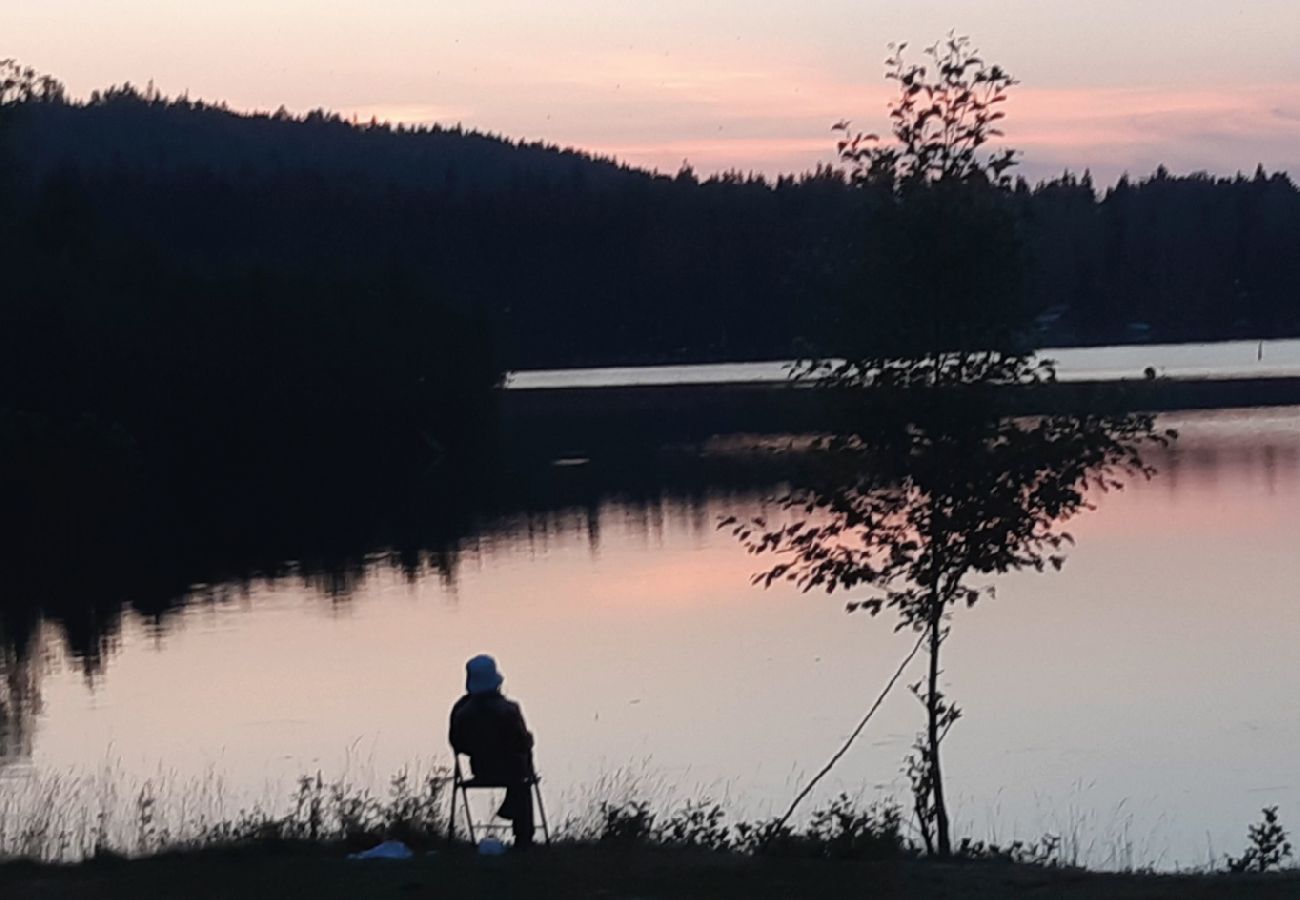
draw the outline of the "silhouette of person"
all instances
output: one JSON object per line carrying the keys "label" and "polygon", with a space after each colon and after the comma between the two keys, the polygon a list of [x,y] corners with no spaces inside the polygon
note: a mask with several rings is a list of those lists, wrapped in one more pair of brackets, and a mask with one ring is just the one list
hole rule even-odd
{"label": "silhouette of person", "polygon": [[469,756],[472,777],[477,783],[506,787],[506,795],[497,815],[511,821],[516,847],[523,850],[533,843],[534,828],[531,786],[534,775],[532,752],[534,738],[526,726],[519,704],[506,698],[500,691],[503,679],[492,656],[478,655],[466,662],[466,693],[453,706],[450,717],[450,742],[455,752]]}

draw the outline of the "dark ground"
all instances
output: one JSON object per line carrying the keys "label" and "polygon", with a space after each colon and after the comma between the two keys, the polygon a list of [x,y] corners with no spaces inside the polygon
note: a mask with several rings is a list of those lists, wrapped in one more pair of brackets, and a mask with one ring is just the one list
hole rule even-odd
{"label": "dark ground", "polygon": [[1114,898],[1118,900],[1173,898],[1294,898],[1300,896],[1300,871],[1266,876],[1205,876],[1105,875],[1000,863],[939,864],[910,861],[896,863],[774,860],[670,851],[609,849],[597,846],[550,851],[543,847],[528,856],[482,858],[463,852],[442,851],[407,862],[352,862],[319,850],[268,850],[213,851],[130,862],[94,863],[70,868],[45,868],[23,863],[0,865],[0,896],[7,900],[43,900],[47,898],[181,898],[185,900],[287,898],[527,898],[534,899],[587,897],[608,900],[664,898],[812,898],[827,900],[850,894],[860,898],[1067,898]]}

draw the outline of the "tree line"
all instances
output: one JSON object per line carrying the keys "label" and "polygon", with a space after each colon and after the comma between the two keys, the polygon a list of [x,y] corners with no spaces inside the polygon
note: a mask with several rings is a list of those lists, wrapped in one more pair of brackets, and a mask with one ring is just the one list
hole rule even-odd
{"label": "tree line", "polygon": [[[868,295],[877,321],[903,320],[916,313],[906,294],[885,288],[897,275],[889,256],[861,252],[891,227],[879,203],[834,167],[775,179],[733,172],[700,179],[686,165],[674,178],[640,171],[579,152],[454,128],[355,123],[325,112],[244,115],[213,105],[126,86],[105,90],[77,103],[48,84],[25,95],[11,88],[13,189],[26,196],[46,240],[80,241],[90,232],[114,236],[108,252],[126,268],[143,245],[173,268],[206,277],[348,280],[377,287],[397,282],[484,322],[503,366],[517,368],[781,358],[833,343],[844,334],[843,298]],[[1173,175],[1163,170],[1100,189],[1085,172],[1031,184],[1020,178],[1005,200],[1016,221],[1025,274],[1010,290],[1025,342],[1054,345],[1288,336],[1300,333],[1300,193],[1288,175],[1257,170],[1250,176]]]}
{"label": "tree line", "polygon": [[[0,304],[0,410],[8,414],[10,431],[29,419],[103,429],[105,443],[118,442],[157,469],[206,463],[253,472],[347,452],[361,462],[448,448],[470,419],[481,417],[486,398],[502,377],[483,314],[448,302],[446,293],[416,276],[399,255],[375,255],[316,265],[275,231],[274,202],[285,201],[286,181],[268,189],[273,202],[260,204],[256,185],[189,173],[177,179],[133,172],[127,161],[104,169],[64,162],[47,171],[28,155],[28,129],[48,116],[117,109],[110,125],[128,145],[137,133],[128,111],[145,102],[135,91],[112,92],[81,107],[67,102],[59,85],[11,63],[0,67],[0,255],[6,289]],[[113,136],[81,134],[116,156]],[[142,127],[139,133],[164,142],[170,133]],[[250,219],[243,228],[224,218],[236,210]],[[241,198],[223,208],[223,194]],[[313,213],[300,204],[292,216]]]}

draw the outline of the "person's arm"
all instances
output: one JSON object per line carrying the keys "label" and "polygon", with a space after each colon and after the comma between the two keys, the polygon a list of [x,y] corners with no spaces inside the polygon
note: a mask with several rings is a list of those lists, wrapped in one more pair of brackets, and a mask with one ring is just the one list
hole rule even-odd
{"label": "person's arm", "polygon": [[534,736],[527,728],[520,705],[511,701],[510,738],[513,745],[512,749],[518,752],[530,752],[534,745]]}
{"label": "person's arm", "polygon": [[465,743],[464,726],[462,712],[465,698],[461,697],[453,707],[450,715],[449,732],[449,741],[455,753],[465,753]]}

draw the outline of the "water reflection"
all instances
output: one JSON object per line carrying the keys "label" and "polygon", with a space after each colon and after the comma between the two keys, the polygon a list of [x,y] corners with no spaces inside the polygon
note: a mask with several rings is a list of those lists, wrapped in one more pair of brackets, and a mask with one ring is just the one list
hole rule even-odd
{"label": "water reflection", "polygon": [[1198,486],[1214,486],[1223,472],[1230,472],[1236,477],[1245,477],[1253,483],[1258,480],[1271,492],[1293,490],[1297,464],[1300,459],[1300,421],[1285,411],[1264,412],[1226,411],[1186,418],[1189,440],[1182,442],[1156,461],[1160,469],[1160,481],[1169,492],[1177,492],[1185,479]]}
{"label": "water reflection", "polygon": [[780,478],[790,466],[766,453],[757,457],[728,443],[701,453],[699,446],[620,445],[578,465],[557,465],[554,456],[534,453],[526,436],[476,465],[395,486],[360,473],[342,489],[324,490],[314,497],[251,494],[204,506],[189,505],[179,517],[159,512],[166,503],[154,497],[141,504],[156,515],[117,515],[121,498],[110,492],[112,503],[90,490],[81,497],[86,510],[61,508],[58,515],[84,521],[75,538],[59,522],[40,530],[7,520],[0,538],[0,558],[7,580],[0,608],[0,765],[31,753],[33,716],[40,705],[40,676],[46,656],[68,664],[93,685],[121,645],[124,617],[132,616],[158,638],[178,626],[184,607],[224,607],[245,602],[260,591],[296,590],[346,605],[377,568],[393,572],[410,585],[426,579],[454,587],[462,557],[480,558],[501,548],[543,556],[550,546],[580,533],[594,555],[601,551],[602,511],[612,500],[646,517],[646,530],[663,529],[661,507],[667,503],[691,507],[694,530],[710,528],[705,499],[737,492],[752,496]]}
{"label": "water reflection", "polygon": [[29,651],[29,641],[24,641],[21,646],[3,641],[4,635],[0,635],[0,767],[9,762],[30,756],[33,748],[34,733],[34,717],[40,713],[41,706],[38,664]]}
{"label": "water reflection", "polygon": [[[748,587],[753,561],[712,525],[720,514],[752,512],[783,472],[737,452],[734,442],[707,453],[672,452],[638,466],[596,455],[586,465],[514,469],[496,494],[517,502],[484,502],[457,534],[277,563],[158,602],[128,603],[75,616],[67,604],[5,632],[0,737],[4,758],[45,769],[92,764],[110,750],[141,772],[163,764],[188,773],[216,765],[249,788],[360,754],[380,774],[415,755],[439,752],[445,708],[456,696],[464,657],[484,649],[496,652],[539,731],[549,784],[575,792],[599,773],[649,756],[664,779],[756,805],[787,799],[800,774],[818,766],[901,655],[886,624],[843,614],[840,601]],[[1121,800],[1166,818],[1158,836],[1183,862],[1200,862],[1207,828],[1225,850],[1262,805],[1300,796],[1288,755],[1300,731],[1290,700],[1300,669],[1292,651],[1300,623],[1291,603],[1300,571],[1291,549],[1300,533],[1300,409],[1168,417],[1185,437],[1158,464],[1162,477],[1109,498],[1074,528],[1080,543],[1063,575],[1006,579],[995,602],[972,613],[954,641],[950,671],[956,695],[972,714],[950,751],[961,816],[970,828],[1029,836],[1067,823],[1071,808],[1111,829]],[[905,698],[893,702],[829,789],[898,785],[898,762],[915,727],[915,712]]]}

